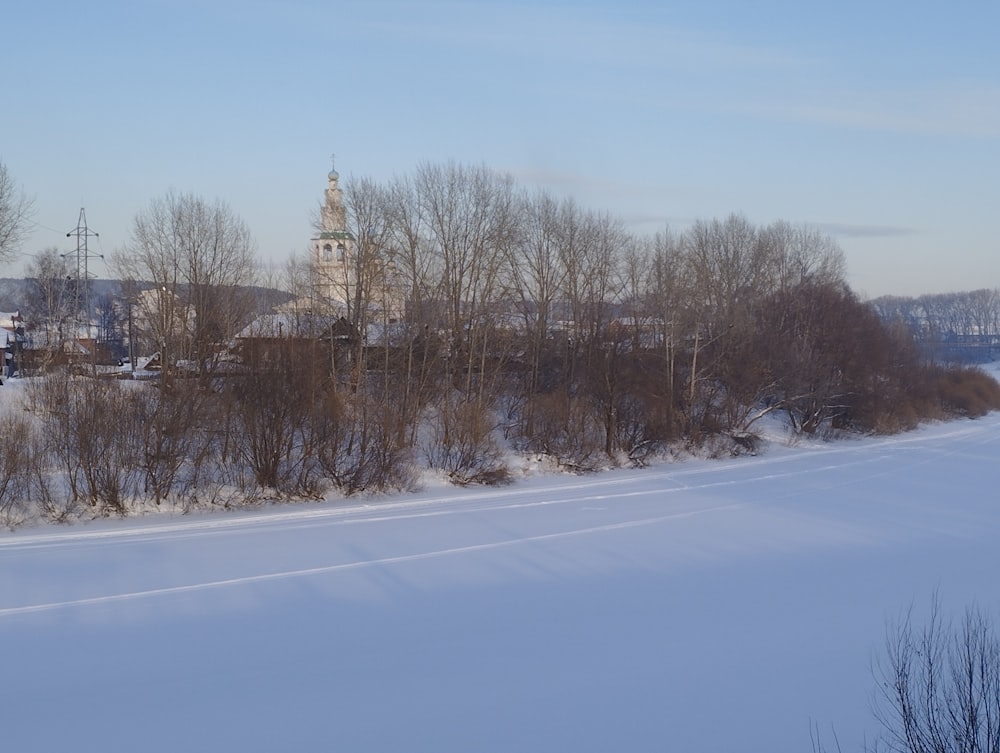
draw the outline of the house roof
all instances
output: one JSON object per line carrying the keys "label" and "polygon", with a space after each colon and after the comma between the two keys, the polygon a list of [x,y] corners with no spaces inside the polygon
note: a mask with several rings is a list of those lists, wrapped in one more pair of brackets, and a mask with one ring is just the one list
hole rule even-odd
{"label": "house roof", "polygon": [[259,316],[236,335],[237,341],[256,338],[329,337],[331,333],[338,339],[352,336],[353,330],[343,317],[317,316],[306,313],[279,313]]}
{"label": "house roof", "polygon": [[335,231],[324,231],[319,234],[319,239],[324,240],[341,240],[354,241],[355,239],[353,235],[349,231],[343,230],[337,230]]}
{"label": "house roof", "polygon": [[23,332],[24,324],[24,319],[18,310],[14,312],[0,312],[0,328],[13,332],[17,329],[21,329]]}
{"label": "house roof", "polygon": [[290,336],[297,331],[297,317],[292,314],[280,313],[282,314],[268,314],[259,316],[235,336],[239,339],[267,337],[265,338]]}

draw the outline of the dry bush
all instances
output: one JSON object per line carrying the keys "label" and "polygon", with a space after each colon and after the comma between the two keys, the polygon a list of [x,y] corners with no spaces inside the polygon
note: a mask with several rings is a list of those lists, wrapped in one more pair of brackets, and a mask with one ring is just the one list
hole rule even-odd
{"label": "dry bush", "polygon": [[53,476],[48,465],[48,455],[43,442],[37,440],[33,453],[35,462],[32,466],[31,490],[38,510],[44,519],[52,523],[69,523],[81,514],[83,507],[81,503],[58,478]]}
{"label": "dry bush", "polygon": [[636,448],[654,443],[661,445],[679,438],[680,430],[677,412],[664,370],[666,366],[661,357],[648,352],[627,352],[621,359],[618,389],[613,401],[606,405],[611,411],[606,416],[613,426],[613,445],[633,458],[637,455]]}
{"label": "dry bush", "polygon": [[29,402],[38,413],[46,441],[46,448],[61,469],[73,502],[84,502],[98,515],[115,514],[125,516],[140,486],[140,465],[141,441],[138,422],[140,417],[133,394],[120,383],[53,375],[33,385]]}
{"label": "dry bush", "polygon": [[318,406],[319,411],[312,421],[317,440],[317,458],[322,470],[344,494],[349,496],[362,493],[412,489],[416,483],[409,451],[405,448],[398,446],[394,438],[400,435],[398,428],[401,417],[388,400],[374,400],[364,395],[352,394],[331,394]]}
{"label": "dry bush", "polygon": [[664,454],[668,449],[668,443],[657,440],[644,440],[634,445],[627,453],[628,461],[633,467],[640,468],[646,468],[653,459]]}
{"label": "dry bush", "polygon": [[603,441],[602,428],[584,408],[581,401],[562,391],[532,396],[527,403],[532,415],[531,434],[521,438],[521,447],[530,452],[543,454],[551,458],[561,467],[576,471],[595,471],[604,460],[602,456]]}
{"label": "dry bush", "polygon": [[915,429],[922,421],[939,420],[949,417],[937,395],[937,367],[914,366],[896,378],[896,389],[892,395],[885,395],[883,389],[883,399],[876,404],[871,423],[872,429],[879,434],[892,434]]}
{"label": "dry bush", "polygon": [[227,422],[223,463],[230,458],[244,464],[252,473],[255,485],[281,495],[312,495],[315,469],[312,438],[308,433],[309,420],[323,394],[328,371],[320,344],[313,341],[300,344],[288,341],[247,353],[243,362],[248,372],[227,384]]}
{"label": "dry bush", "polygon": [[745,454],[755,456],[759,453],[762,445],[762,440],[759,434],[747,431],[734,431],[729,434],[732,443],[730,454],[735,457]]}
{"label": "dry bush", "polygon": [[151,497],[157,506],[173,495],[182,499],[197,486],[201,472],[209,463],[215,449],[209,428],[218,409],[216,396],[198,389],[162,391],[143,385],[135,385],[132,394],[141,443],[139,466],[143,475],[143,493]]}
{"label": "dry bush", "polygon": [[821,433],[829,426],[836,430],[893,432],[913,426],[925,409],[919,357],[911,339],[884,324],[871,306],[863,303],[845,286],[807,283],[777,293],[758,311],[758,348],[766,361],[766,369],[775,386],[769,396],[787,412],[793,429],[806,434]]}
{"label": "dry bush", "polygon": [[953,367],[939,372],[937,379],[937,387],[940,404],[948,413],[973,418],[980,417],[994,410],[1000,410],[1000,385],[988,374],[978,367]]}
{"label": "dry bush", "polygon": [[58,460],[51,451],[51,438],[46,435],[44,417],[46,396],[46,390],[40,388],[45,380],[32,380],[31,385],[24,393],[26,413],[14,420],[26,422],[24,428],[10,429],[17,436],[2,440],[10,449],[11,467],[18,469],[24,479],[20,484],[25,493],[24,502],[32,508],[24,523],[37,517],[55,523],[66,523],[78,516],[82,510],[81,500],[72,492],[60,471]]}
{"label": "dry bush", "polygon": [[678,397],[671,389],[672,380],[663,372],[669,365],[658,355],[654,358],[647,353],[641,353],[628,360],[624,393],[618,412],[618,442],[627,452],[629,460],[633,465],[644,466],[652,457],[668,452],[671,445],[682,437],[682,415],[678,407]]}
{"label": "dry bush", "polygon": [[231,461],[223,462],[221,455],[214,455],[212,461],[208,463],[200,470],[197,484],[189,488],[179,499],[182,509],[186,512],[200,508],[219,508],[227,510],[259,504],[265,499],[265,490],[257,485],[252,472],[244,463]]}
{"label": "dry bush", "polygon": [[494,436],[494,417],[489,410],[473,402],[460,400],[440,407],[432,417],[430,435],[422,448],[429,467],[444,471],[452,481],[461,485],[474,484],[495,485],[509,483],[511,478],[509,469],[504,461],[503,454]]}
{"label": "dry bush", "polygon": [[890,435],[915,429],[921,421],[933,417],[926,414],[926,406],[922,409],[914,401],[900,399],[896,405],[890,410],[883,411],[873,416],[870,422],[873,432],[882,435]]}
{"label": "dry bush", "polygon": [[[407,414],[413,409],[414,395],[384,374],[381,391],[368,382],[364,371],[344,361],[340,381],[330,373],[330,354],[319,342],[303,341],[296,343],[271,343],[246,352],[243,359],[250,372],[229,384],[225,436],[214,476],[227,475],[236,486],[252,481],[246,492],[258,498],[263,490],[285,496],[320,498],[332,484],[347,494],[411,488],[414,480],[405,438],[409,437]],[[233,465],[247,469],[250,474],[241,474]]]}
{"label": "dry bush", "polygon": [[36,513],[33,497],[32,482],[36,459],[34,452],[36,446],[33,440],[31,424],[24,417],[12,416],[0,422],[0,446],[4,447],[4,461],[0,466],[0,524],[12,530],[30,520]]}
{"label": "dry bush", "polygon": [[750,432],[719,432],[702,436],[700,445],[688,447],[691,452],[703,454],[712,459],[719,459],[725,457],[738,457],[742,455],[757,455],[760,449],[761,441],[760,436]]}
{"label": "dry bush", "polygon": [[34,509],[31,519],[37,515],[51,523],[68,523],[79,515],[82,509],[81,501],[76,499],[59,475],[54,472],[53,459],[49,452],[46,439],[36,425],[29,429],[27,442],[20,451],[27,480],[26,494]]}

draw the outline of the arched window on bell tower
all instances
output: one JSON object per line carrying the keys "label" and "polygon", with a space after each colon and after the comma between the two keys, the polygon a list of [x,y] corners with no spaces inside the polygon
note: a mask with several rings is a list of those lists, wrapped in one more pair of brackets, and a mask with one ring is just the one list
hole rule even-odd
{"label": "arched window on bell tower", "polygon": [[331,245],[328,243],[323,246],[323,258],[322,256],[324,262],[331,262],[333,259],[333,250]]}
{"label": "arched window on bell tower", "polygon": [[337,261],[342,262],[345,260],[345,255],[346,249],[344,243],[341,242],[337,244]]}

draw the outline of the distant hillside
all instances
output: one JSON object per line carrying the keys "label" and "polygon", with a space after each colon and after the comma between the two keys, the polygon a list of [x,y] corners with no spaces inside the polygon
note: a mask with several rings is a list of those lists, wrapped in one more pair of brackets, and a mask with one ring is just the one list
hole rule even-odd
{"label": "distant hillside", "polygon": [[[29,312],[31,291],[28,279],[0,278],[0,311],[6,312],[17,311]],[[293,296],[286,292],[271,288],[251,286],[248,288],[256,293],[255,298],[257,302],[257,313],[266,313],[276,306],[291,300]],[[92,296],[95,300],[107,295],[117,298],[122,296],[121,282],[117,280],[101,279],[94,279],[91,283]],[[138,283],[142,288],[153,287],[153,283]]]}
{"label": "distant hillside", "polygon": [[[31,292],[30,285],[27,279],[0,278],[0,310],[5,312],[29,309]],[[121,283],[116,280],[94,279],[92,283],[92,295],[95,299],[108,294],[117,297],[121,295]]]}

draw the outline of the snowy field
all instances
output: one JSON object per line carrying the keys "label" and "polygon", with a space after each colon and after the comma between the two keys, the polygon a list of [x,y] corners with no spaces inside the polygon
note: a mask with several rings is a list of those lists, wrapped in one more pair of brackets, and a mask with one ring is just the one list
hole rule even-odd
{"label": "snowy field", "polygon": [[983,419],[935,425],[901,436],[789,447],[773,445],[760,457],[683,463],[586,477],[538,476],[499,490],[435,489],[390,500],[267,508],[243,513],[111,521],[0,534],[0,749],[7,751],[416,751],[468,753],[475,751],[767,751],[809,751],[811,721],[827,735],[833,724],[845,751],[854,751],[877,729],[870,715],[871,660],[881,647],[886,623],[914,602],[920,614],[936,589],[947,611],[959,612],[971,601],[1000,616],[1000,414]]}

